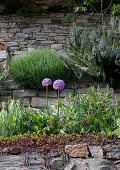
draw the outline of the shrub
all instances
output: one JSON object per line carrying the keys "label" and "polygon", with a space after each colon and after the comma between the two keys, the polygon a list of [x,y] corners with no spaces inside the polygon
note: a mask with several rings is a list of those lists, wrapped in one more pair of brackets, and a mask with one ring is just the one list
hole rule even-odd
{"label": "shrub", "polygon": [[42,48],[38,48],[30,52],[26,52],[17,56],[11,60],[10,64],[9,65],[9,74],[14,81],[19,84],[25,88],[37,89],[41,89],[43,88],[41,83],[44,78],[47,77],[48,77],[53,81],[57,79],[62,79],[65,81],[71,78],[72,74],[72,73],[63,63],[61,57],[62,56],[51,49],[46,47],[47,48],[40,47]]}
{"label": "shrub", "polygon": [[25,126],[27,125],[26,121],[27,115],[27,111],[23,104],[23,100],[17,100],[17,101],[13,99],[10,100],[5,102],[2,102],[2,108],[0,112],[0,136],[6,137],[15,135],[22,134],[28,131],[27,127]]}
{"label": "shrub", "polygon": [[73,26],[70,31],[70,34],[68,38],[68,46],[66,52],[67,50],[68,57],[66,61],[66,64],[70,66],[74,71],[77,77],[81,78],[82,73],[86,72],[90,75],[104,80],[105,82],[109,83],[109,85],[114,87],[118,86],[118,82],[115,80],[117,80],[119,76],[118,74],[120,70],[120,44],[119,40],[120,32],[119,27],[120,23],[120,19],[118,18],[113,18],[110,23],[109,27],[105,25],[102,26],[97,28],[93,28],[92,30],[88,30],[87,27],[83,32],[75,23]]}

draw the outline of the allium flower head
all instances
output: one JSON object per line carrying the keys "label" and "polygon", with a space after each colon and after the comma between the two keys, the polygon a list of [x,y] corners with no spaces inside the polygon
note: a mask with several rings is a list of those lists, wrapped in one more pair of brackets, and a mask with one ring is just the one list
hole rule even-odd
{"label": "allium flower head", "polygon": [[53,87],[55,90],[63,90],[65,86],[65,84],[63,80],[56,80],[55,82],[54,80]]}
{"label": "allium flower head", "polygon": [[42,85],[43,87],[46,86],[51,85],[52,84],[52,80],[48,78],[46,78],[42,81]]}

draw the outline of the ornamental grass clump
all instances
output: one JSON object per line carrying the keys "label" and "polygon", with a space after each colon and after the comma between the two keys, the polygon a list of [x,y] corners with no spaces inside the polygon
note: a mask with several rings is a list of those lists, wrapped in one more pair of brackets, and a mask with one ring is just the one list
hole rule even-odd
{"label": "ornamental grass clump", "polygon": [[47,110],[47,114],[49,114],[48,107],[48,86],[51,85],[52,85],[52,80],[48,78],[46,78],[42,81],[42,85],[43,87],[46,86],[46,100]]}
{"label": "ornamental grass clump", "polygon": [[9,76],[18,84],[24,87],[24,88],[37,89],[43,89],[41,82],[46,77],[50,77],[52,81],[55,81],[57,79],[62,79],[65,81],[66,81],[72,78],[73,75],[71,70],[63,63],[62,59],[61,54],[56,53],[55,51],[47,47],[41,47],[35,49],[30,52],[25,52],[16,56],[13,58],[11,60],[9,64]]}
{"label": "ornamental grass clump", "polygon": [[26,122],[27,114],[27,109],[30,109],[28,108],[26,109],[23,104],[23,99],[19,100],[21,99],[15,100],[16,99],[12,99],[4,102],[2,102],[2,107],[0,113],[0,136],[6,137],[25,133],[28,131]]}
{"label": "ornamental grass clump", "polygon": [[[65,86],[65,84],[63,80],[56,80],[55,82],[54,80],[53,87],[55,90],[58,90],[58,106],[57,119],[59,118],[59,97],[60,93],[59,95],[60,90],[63,90]],[[57,124],[57,128],[59,126],[58,122]]]}

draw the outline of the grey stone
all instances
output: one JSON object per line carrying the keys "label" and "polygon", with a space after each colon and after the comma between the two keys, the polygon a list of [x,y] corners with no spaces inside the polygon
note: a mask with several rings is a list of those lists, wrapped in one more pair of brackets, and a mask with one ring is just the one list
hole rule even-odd
{"label": "grey stone", "polygon": [[16,33],[16,35],[15,35],[17,39],[26,38],[30,37],[29,36],[28,34],[22,33]]}
{"label": "grey stone", "polygon": [[53,31],[50,29],[44,29],[40,32],[47,33],[49,33]]}
{"label": "grey stone", "polygon": [[[48,97],[55,98],[57,98],[57,91],[48,91]],[[46,91],[44,90],[39,90],[39,96],[42,97],[46,97]]]}
{"label": "grey stone", "polygon": [[0,28],[3,28],[7,26],[9,24],[5,23],[0,23]]}
{"label": "grey stone", "polygon": [[88,146],[90,152],[92,157],[97,158],[103,158],[103,152],[101,146]]}
{"label": "grey stone", "polygon": [[13,29],[9,29],[9,33],[15,33],[21,30],[18,28],[11,28]]}
{"label": "grey stone", "polygon": [[[42,97],[32,97],[31,106],[34,107],[42,107],[42,106],[46,105],[46,98]],[[59,99],[55,98],[50,98],[49,97],[48,102],[50,106],[57,104],[57,100]]]}
{"label": "grey stone", "polygon": [[57,151],[51,150],[50,155],[53,157],[57,157],[62,155],[63,153],[63,151]]}
{"label": "grey stone", "polygon": [[46,41],[41,41],[40,43],[45,45],[46,44],[52,44],[56,42],[54,41],[44,40]]}
{"label": "grey stone", "polygon": [[9,46],[18,46],[18,42],[6,42],[6,45]]}
{"label": "grey stone", "polygon": [[38,96],[38,90],[37,90],[23,89],[21,90],[13,90],[13,95],[15,98],[19,96],[20,97],[30,97],[35,96],[33,97]]}
{"label": "grey stone", "polygon": [[43,170],[45,168],[44,165],[44,161],[41,157],[41,156],[36,153],[35,155],[31,154],[30,157],[31,155],[31,162],[30,166],[26,166],[24,165],[25,159],[25,154],[21,155],[12,155],[4,156],[0,157],[0,170]]}
{"label": "grey stone", "polygon": [[115,145],[111,146],[112,145],[105,145],[103,148],[103,152],[105,157],[111,159],[118,159],[119,161],[120,157],[120,146],[119,145]]}
{"label": "grey stone", "polygon": [[73,89],[74,90],[78,88],[79,86],[79,84],[77,82],[73,81],[71,83],[71,81],[67,83],[66,84],[66,89]]}
{"label": "grey stone", "polygon": [[70,158],[70,160],[69,164],[67,164],[64,170],[116,170],[114,163],[111,161],[98,158],[94,158],[92,159],[90,158],[86,159],[76,158],[78,159],[72,158]]}
{"label": "grey stone", "polygon": [[37,23],[44,24],[48,23],[49,25],[51,23],[51,19],[49,18],[37,18],[39,19],[35,22]]}
{"label": "grey stone", "polygon": [[60,50],[63,48],[62,44],[53,44],[52,43],[51,48],[57,50],[55,51]]}
{"label": "grey stone", "polygon": [[9,154],[10,153],[10,149],[9,148],[5,148],[2,150],[2,154]]}
{"label": "grey stone", "polygon": [[56,168],[57,169],[63,166],[64,165],[64,161],[62,156],[55,158],[53,158],[50,164],[52,168]]}
{"label": "grey stone", "polygon": [[1,51],[0,52],[0,60],[4,60],[9,58],[8,52],[5,50]]}
{"label": "grey stone", "polygon": [[64,35],[69,34],[69,31],[67,31],[63,29],[55,29],[55,32],[58,34],[64,34],[62,35],[66,34]]}
{"label": "grey stone", "polygon": [[23,29],[23,33],[28,33],[37,32],[35,31],[39,32],[41,29],[36,27],[34,28],[29,28]]}

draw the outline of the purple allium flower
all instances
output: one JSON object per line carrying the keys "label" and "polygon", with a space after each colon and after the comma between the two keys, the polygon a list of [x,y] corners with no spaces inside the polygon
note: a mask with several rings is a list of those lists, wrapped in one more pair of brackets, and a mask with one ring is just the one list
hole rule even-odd
{"label": "purple allium flower", "polygon": [[116,102],[116,107],[118,105]]}
{"label": "purple allium flower", "polygon": [[60,122],[63,122],[65,120],[62,118],[60,118]]}
{"label": "purple allium flower", "polygon": [[103,95],[101,93],[97,93],[98,97],[99,96]]}
{"label": "purple allium flower", "polygon": [[115,106],[115,104],[112,104],[112,106]]}
{"label": "purple allium flower", "polygon": [[67,131],[64,129],[63,127],[63,131]]}
{"label": "purple allium flower", "polygon": [[43,87],[46,86],[51,85],[52,84],[52,80],[48,78],[46,78],[42,81],[42,85]]}
{"label": "purple allium flower", "polygon": [[55,82],[54,80],[53,87],[55,90],[63,90],[65,86],[65,84],[63,80],[56,80]]}
{"label": "purple allium flower", "polygon": [[110,110],[110,107],[108,107],[108,110]]}
{"label": "purple allium flower", "polygon": [[94,92],[94,89],[92,89],[91,92]]}

